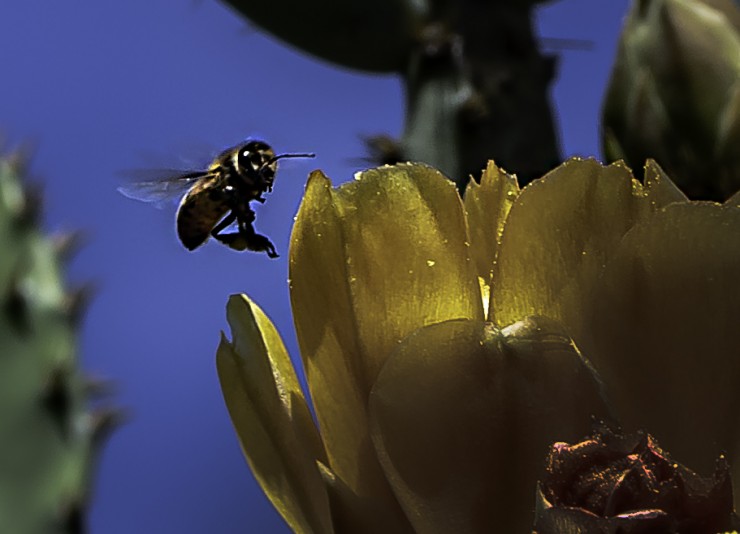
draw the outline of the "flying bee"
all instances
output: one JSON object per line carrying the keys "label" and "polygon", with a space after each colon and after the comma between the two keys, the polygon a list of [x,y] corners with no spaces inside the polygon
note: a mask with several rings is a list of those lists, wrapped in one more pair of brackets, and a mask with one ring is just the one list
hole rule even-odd
{"label": "flying bee", "polygon": [[[256,233],[253,225],[255,213],[250,206],[251,201],[265,202],[264,193],[272,191],[279,158],[310,158],[316,155],[308,153],[276,155],[271,147],[263,141],[253,140],[225,150],[214,160],[206,170],[182,173],[154,181],[140,182],[119,187],[119,191],[127,197],[147,202],[160,202],[170,197],[184,194],[179,205],[176,216],[178,236],[185,248],[192,251],[212,237],[231,248],[239,251],[248,250],[267,253],[270,258],[278,257],[275,247],[266,236]],[[225,231],[236,223],[236,231]]]}

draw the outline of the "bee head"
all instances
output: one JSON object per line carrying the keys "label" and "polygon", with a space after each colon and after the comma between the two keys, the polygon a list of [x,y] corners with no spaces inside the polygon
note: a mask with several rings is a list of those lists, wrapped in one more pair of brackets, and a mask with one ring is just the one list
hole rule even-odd
{"label": "bee head", "polygon": [[238,151],[236,164],[238,169],[248,175],[258,176],[266,183],[271,184],[274,179],[277,166],[273,149],[266,143],[259,141],[251,141],[239,147]]}
{"label": "bee head", "polygon": [[271,190],[277,168],[277,160],[284,158],[309,157],[315,157],[315,154],[285,154],[275,155],[274,150],[266,143],[262,141],[251,141],[239,147],[236,161],[238,170],[247,175],[259,177],[260,182],[264,184],[267,190]]}

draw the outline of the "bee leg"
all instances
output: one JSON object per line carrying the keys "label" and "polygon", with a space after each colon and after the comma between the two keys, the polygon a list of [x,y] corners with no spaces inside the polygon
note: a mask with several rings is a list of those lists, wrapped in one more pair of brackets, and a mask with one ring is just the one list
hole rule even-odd
{"label": "bee leg", "polygon": [[265,203],[266,201],[266,199],[260,195],[253,200],[255,200],[261,203]]}
{"label": "bee leg", "polygon": [[[254,213],[250,211],[240,216],[233,211],[211,231],[211,235],[220,242],[233,249],[239,251],[249,250],[257,252],[266,252],[269,258],[276,258],[279,256],[276,251],[274,246],[267,237],[256,233],[252,224],[254,217]],[[227,226],[235,221],[238,221],[239,232],[221,233]]]}
{"label": "bee leg", "polygon": [[257,233],[251,223],[242,223],[240,220],[239,225],[239,234],[244,240],[247,249],[258,252],[263,251],[271,258],[275,258],[279,257],[272,242],[265,236]]}
{"label": "bee leg", "polygon": [[232,211],[221,221],[211,230],[211,236],[219,240],[219,234],[227,227],[235,222],[237,218],[236,214]]}
{"label": "bee leg", "polygon": [[279,257],[274,246],[266,236],[256,233],[250,224],[249,230],[242,230],[225,234],[219,234],[214,237],[220,242],[232,249],[239,251],[249,250],[257,252],[265,252],[271,258],[275,258]]}

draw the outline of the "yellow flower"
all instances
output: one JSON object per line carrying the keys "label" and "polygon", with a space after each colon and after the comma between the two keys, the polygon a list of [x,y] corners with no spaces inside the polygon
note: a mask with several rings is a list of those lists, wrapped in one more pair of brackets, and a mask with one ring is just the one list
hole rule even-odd
{"label": "yellow flower", "polygon": [[[734,444],[735,402],[727,402],[740,372],[733,332],[740,319],[740,214],[737,204],[689,203],[653,163],[648,165],[644,187],[622,166],[572,160],[519,192],[515,179],[490,164],[480,185],[472,185],[462,203],[453,184],[432,168],[410,164],[374,169],[335,190],[319,171],[310,177],[292,236],[290,255],[291,302],[317,427],[281,339],[265,314],[245,296],[232,296],[226,309],[234,340],[221,339],[217,360],[224,396],[248,462],[264,491],[296,532],[519,532],[531,528],[536,486],[550,442],[577,440],[590,433],[590,416],[609,417],[597,373],[571,341],[570,334],[603,375],[625,423],[645,426],[672,450],[679,461],[688,462]],[[692,401],[713,411],[693,420],[699,409]]]}

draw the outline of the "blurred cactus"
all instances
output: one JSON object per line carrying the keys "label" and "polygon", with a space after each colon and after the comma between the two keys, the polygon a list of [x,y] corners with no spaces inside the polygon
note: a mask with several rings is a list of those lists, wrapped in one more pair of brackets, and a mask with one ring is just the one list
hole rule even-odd
{"label": "blurred cactus", "polygon": [[[549,85],[555,74],[555,60],[540,53],[533,31],[532,14],[535,5],[544,0],[511,0],[507,2],[483,2],[471,0],[377,0],[373,2],[319,0],[308,3],[292,0],[267,3],[248,0],[224,0],[259,26],[285,41],[314,55],[343,66],[373,72],[395,72],[402,76],[405,85],[407,110],[405,129],[401,139],[389,145],[385,136],[378,137],[391,151],[381,151],[378,163],[391,163],[399,161],[423,161],[438,168],[455,181],[462,192],[471,174],[478,177],[492,155],[501,166],[517,169],[522,184],[542,175],[560,161],[548,96]],[[370,151],[378,154],[378,143],[371,137]]]}
{"label": "blurred cactus", "polygon": [[624,159],[634,168],[640,168],[648,157],[656,159],[691,198],[724,200],[740,188],[740,7],[731,0],[635,0],[626,20],[603,112],[603,139],[605,154],[611,160]]}
{"label": "blurred cactus", "polygon": [[0,532],[18,534],[33,533],[78,533],[84,531],[84,508],[89,490],[92,466],[102,438],[116,420],[116,412],[110,410],[86,411],[86,396],[93,384],[87,383],[78,370],[75,352],[75,331],[87,290],[66,293],[62,285],[60,262],[65,258],[72,242],[69,238],[54,241],[42,235],[38,227],[41,195],[21,184],[22,162],[20,157],[0,157],[0,335]]}

